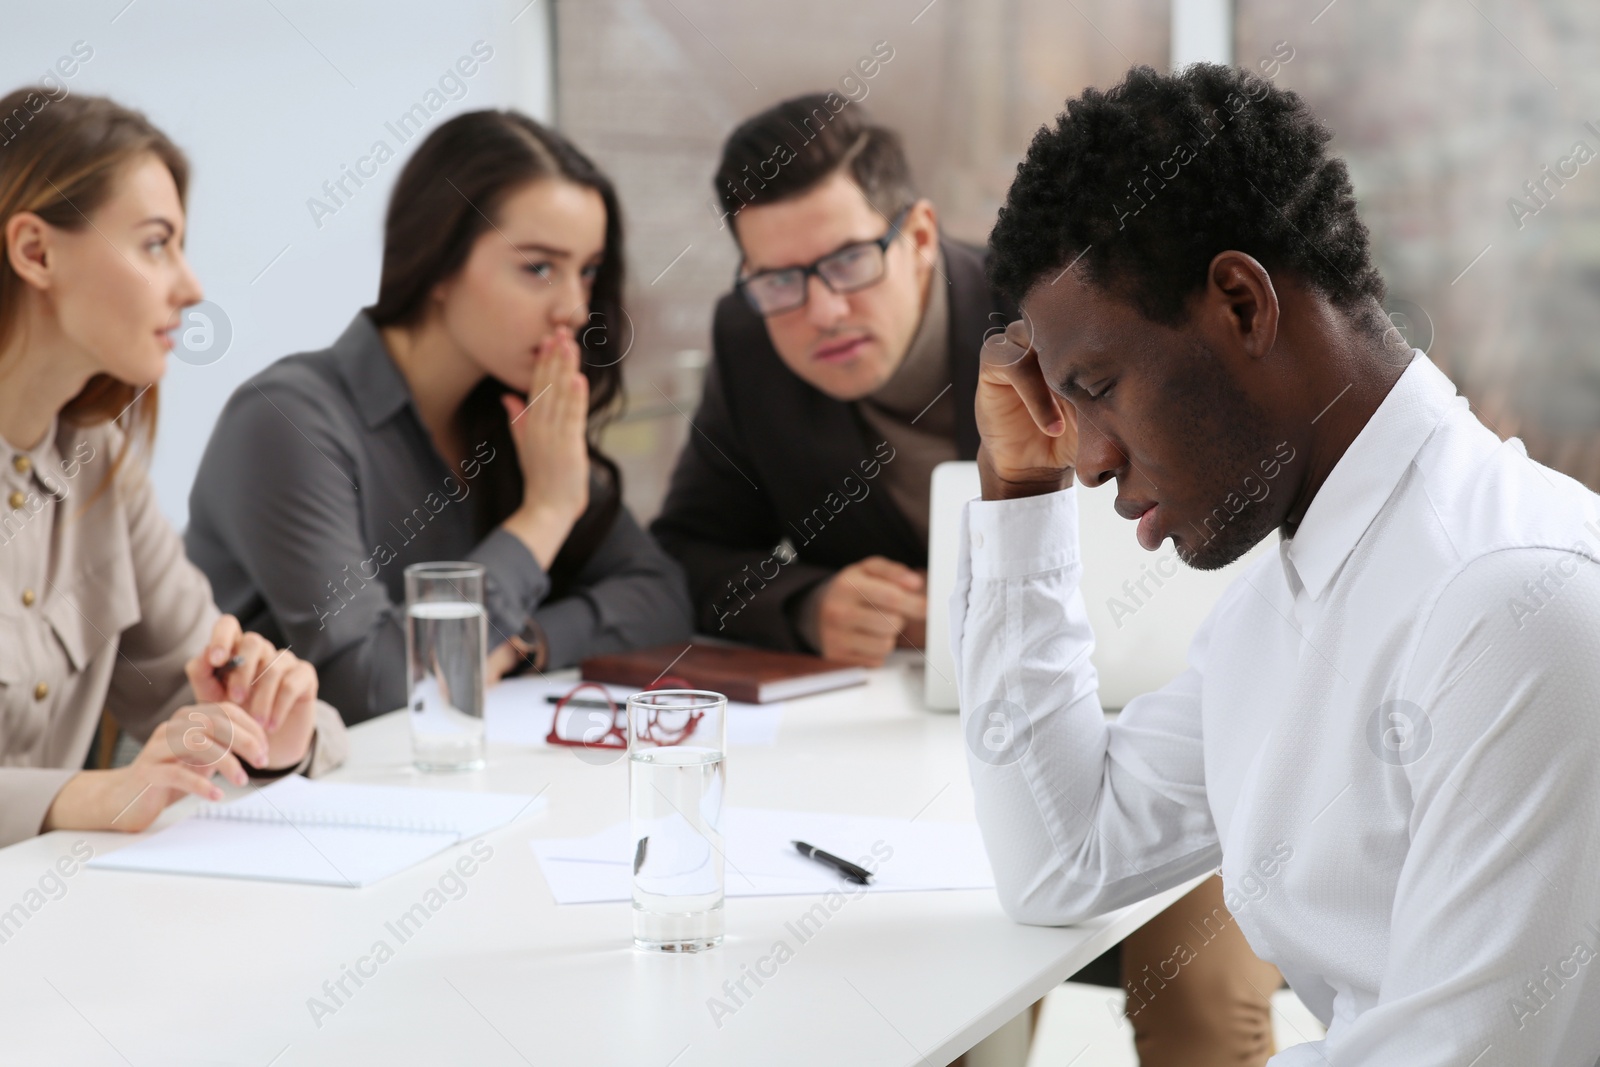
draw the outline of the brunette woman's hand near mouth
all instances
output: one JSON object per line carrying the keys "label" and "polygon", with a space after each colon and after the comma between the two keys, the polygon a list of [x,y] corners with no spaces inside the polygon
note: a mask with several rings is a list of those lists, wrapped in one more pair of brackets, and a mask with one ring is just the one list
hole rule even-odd
{"label": "brunette woman's hand near mouth", "polygon": [[588,383],[579,366],[579,353],[572,331],[562,325],[540,342],[526,404],[510,394],[502,398],[509,418],[524,483],[523,503],[504,523],[504,527],[523,541],[545,571],[589,503],[589,463],[586,434],[589,396]]}

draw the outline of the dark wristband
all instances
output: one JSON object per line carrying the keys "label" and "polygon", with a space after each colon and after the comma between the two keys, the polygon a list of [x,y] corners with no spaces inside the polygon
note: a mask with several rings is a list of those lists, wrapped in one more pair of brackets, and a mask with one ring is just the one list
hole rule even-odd
{"label": "dark wristband", "polygon": [[248,776],[252,779],[271,780],[286,777],[295,773],[306,773],[314,760],[317,738],[317,733],[315,729],[308,743],[307,753],[297,764],[275,769],[263,769],[255,767],[241,757],[235,755]]}

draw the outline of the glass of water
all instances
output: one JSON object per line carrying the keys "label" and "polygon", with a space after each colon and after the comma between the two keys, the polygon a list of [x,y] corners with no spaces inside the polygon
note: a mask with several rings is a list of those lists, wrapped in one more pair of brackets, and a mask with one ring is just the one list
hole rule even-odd
{"label": "glass of water", "polygon": [[408,699],[415,766],[426,771],[476,770],[485,766],[484,694],[485,684],[486,617],[483,605],[484,567],[459,561],[411,564],[405,568]]}
{"label": "glass of water", "polygon": [[720,943],[724,930],[724,843],[722,832],[724,804],[726,697],[711,691],[671,689],[646,691],[629,696],[627,705],[634,945],[641,949],[671,952],[696,952]]}

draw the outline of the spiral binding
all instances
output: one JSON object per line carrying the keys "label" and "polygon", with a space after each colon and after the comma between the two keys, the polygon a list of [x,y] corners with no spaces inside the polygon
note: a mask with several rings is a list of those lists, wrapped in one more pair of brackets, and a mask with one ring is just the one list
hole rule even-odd
{"label": "spiral binding", "polygon": [[352,816],[347,814],[311,810],[275,809],[268,810],[257,807],[241,807],[236,804],[221,803],[202,806],[196,814],[198,818],[275,824],[430,833],[448,833],[460,839],[464,832],[458,827],[447,823],[377,815]]}

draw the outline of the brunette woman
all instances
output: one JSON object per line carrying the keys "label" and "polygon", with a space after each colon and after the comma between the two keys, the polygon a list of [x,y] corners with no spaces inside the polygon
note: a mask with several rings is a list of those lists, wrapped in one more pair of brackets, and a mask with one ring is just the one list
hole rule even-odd
{"label": "brunette woman", "polygon": [[359,312],[332,348],[282,359],[235,392],[212,435],[191,495],[188,554],[210,577],[221,604],[317,665],[328,697],[351,722],[401,707],[406,699],[403,569],[413,561],[466,560],[485,566],[491,670],[564,668],[586,655],[688,638],[692,618],[683,576],[622,506],[617,468],[593,445],[595,428],[621,397],[621,359],[629,331],[622,312],[623,230],[615,192],[591,162],[560,135],[513,111],[478,111],[448,120],[424,141],[400,174],[389,205],[377,302]]}

